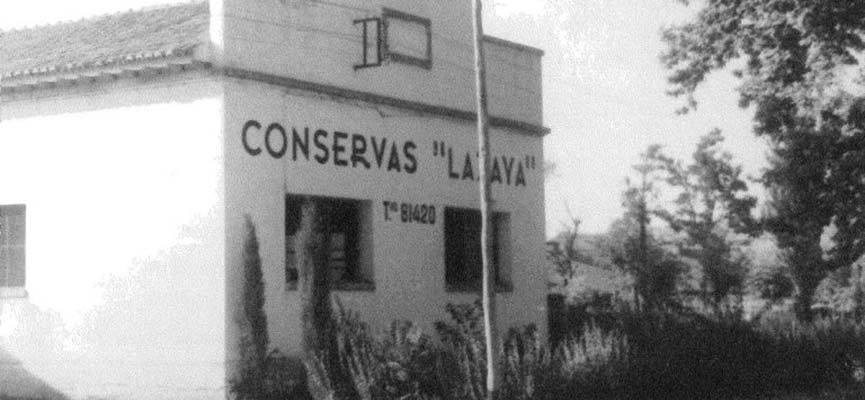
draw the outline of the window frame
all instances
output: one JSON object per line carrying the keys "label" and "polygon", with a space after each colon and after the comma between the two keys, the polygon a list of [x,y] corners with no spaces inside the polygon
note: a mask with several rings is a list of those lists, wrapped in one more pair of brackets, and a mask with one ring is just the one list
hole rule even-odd
{"label": "window frame", "polygon": [[[477,264],[476,268],[481,269],[481,220],[480,210],[471,208],[457,207],[445,207],[443,220],[444,254],[444,278],[446,291],[460,293],[476,293],[482,291],[482,271],[478,271],[471,282],[454,282],[454,274],[459,270],[471,267],[466,262],[459,266],[452,265],[453,258],[459,255],[452,255],[450,249],[451,243],[469,243],[465,235],[474,233],[471,229],[467,229],[463,226],[457,226],[451,227],[451,220],[453,213],[458,213],[471,216],[477,224],[476,231],[477,239],[471,241],[477,243]],[[495,278],[494,286],[497,293],[504,293],[513,291],[510,263],[510,214],[505,212],[493,212],[493,262]],[[451,232],[459,232],[455,238]],[[466,251],[464,246],[461,251]]]}
{"label": "window frame", "polygon": [[[432,70],[432,23],[430,19],[388,8],[383,8],[382,13],[382,42],[383,58],[390,61],[420,67],[428,70]],[[426,30],[426,57],[422,58],[397,52],[392,49],[390,45],[390,20],[399,20],[405,22],[418,24]]]}
{"label": "window frame", "polygon": [[[360,64],[355,64],[353,68],[355,71],[362,69],[381,66],[382,62],[385,57],[384,40],[383,31],[384,33],[384,23],[383,18],[376,17],[357,19],[352,22],[355,26],[359,24],[362,26],[362,60]],[[370,62],[370,57],[369,53],[370,47],[370,34],[369,24],[374,24],[375,51],[374,62]]]}
{"label": "window frame", "polygon": [[[313,199],[330,203],[327,208],[333,209],[343,207],[339,212],[343,214],[340,222],[344,224],[341,230],[338,221],[330,219],[328,229],[332,233],[343,233],[342,260],[334,259],[334,253],[338,250],[331,248],[330,269],[335,267],[334,262],[344,262],[344,268],[339,281],[331,282],[331,289],[342,291],[375,291],[375,284],[372,263],[372,249],[371,230],[372,218],[371,201],[355,199],[320,196],[308,196]],[[299,277],[299,272],[295,263],[294,244],[290,237],[293,230],[295,234],[300,224],[300,207],[291,207],[292,203],[299,205],[302,198],[307,196],[295,194],[286,194],[284,198],[285,228],[285,280],[287,290],[296,290]],[[352,276],[351,280],[345,280],[346,276]],[[332,236],[330,246],[334,246]]]}
{"label": "window frame", "polygon": [[[0,265],[0,296],[4,297],[11,296],[19,296],[22,289],[26,287],[27,264],[26,259],[26,251],[27,247],[26,238],[26,225],[27,217],[25,204],[9,204],[7,205],[0,205],[0,253],[10,253],[14,250],[20,251],[20,266],[18,266],[19,281],[13,282],[9,282],[16,277],[10,271],[16,267],[11,256],[7,258],[0,258],[0,262],[4,262],[7,265]],[[20,243],[13,243],[4,236],[11,236],[10,230],[4,229],[3,226],[15,226],[10,223],[10,216],[21,216],[21,222]]]}

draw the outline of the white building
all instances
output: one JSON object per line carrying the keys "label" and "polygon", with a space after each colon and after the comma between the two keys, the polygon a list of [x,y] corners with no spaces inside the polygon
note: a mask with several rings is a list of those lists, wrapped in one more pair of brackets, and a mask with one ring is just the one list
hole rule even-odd
{"label": "white building", "polygon": [[[340,210],[332,244],[337,296],[378,329],[397,317],[419,322],[431,334],[433,321],[445,319],[445,304],[471,302],[477,297],[478,201],[471,20],[471,1],[379,0],[220,0],[160,7],[0,33],[0,397],[185,399],[226,397],[226,377],[237,354],[237,312],[245,214],[254,221],[261,246],[271,346],[295,355],[300,341],[296,273],[290,252],[293,226],[297,225],[295,194],[332,198]],[[487,37],[497,249],[500,273],[499,322],[503,327],[533,323],[546,326],[542,146],[541,50]]]}

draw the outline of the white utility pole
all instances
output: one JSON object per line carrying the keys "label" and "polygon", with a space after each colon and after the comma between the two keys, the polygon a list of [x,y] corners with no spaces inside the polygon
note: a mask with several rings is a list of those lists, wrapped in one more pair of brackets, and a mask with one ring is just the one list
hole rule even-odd
{"label": "white utility pole", "polygon": [[495,314],[495,277],[492,263],[493,257],[493,223],[490,207],[492,203],[490,175],[490,153],[485,61],[483,47],[482,6],[481,0],[474,0],[473,11],[474,44],[478,132],[480,171],[480,200],[482,247],[481,253],[483,270],[482,277],[483,282],[482,297],[486,345],[487,363],[487,374],[486,379],[487,399],[494,400],[497,396],[500,383],[498,371],[498,339]]}

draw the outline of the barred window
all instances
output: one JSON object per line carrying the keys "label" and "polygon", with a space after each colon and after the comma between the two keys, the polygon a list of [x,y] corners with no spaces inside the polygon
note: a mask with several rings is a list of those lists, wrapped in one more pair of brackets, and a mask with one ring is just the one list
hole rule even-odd
{"label": "barred window", "polygon": [[25,226],[26,218],[24,205],[0,205],[0,287],[23,287],[25,283],[25,265],[26,231]]}
{"label": "barred window", "polygon": [[[330,255],[328,265],[331,272],[330,279],[336,289],[353,290],[371,290],[373,284],[370,260],[371,237],[370,232],[371,219],[369,202],[358,200],[315,197],[328,213],[326,220],[329,239]],[[290,287],[295,286],[298,278],[295,248],[295,237],[301,221],[301,207],[303,200],[301,196],[288,195],[285,202],[286,230],[286,281]]]}

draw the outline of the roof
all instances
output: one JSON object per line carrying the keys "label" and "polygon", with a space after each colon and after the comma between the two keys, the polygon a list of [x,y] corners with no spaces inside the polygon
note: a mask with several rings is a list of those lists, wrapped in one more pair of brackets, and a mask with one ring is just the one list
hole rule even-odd
{"label": "roof", "polygon": [[[206,49],[200,52],[195,50],[209,45],[210,12],[208,0],[166,0],[179,3],[87,18],[81,20],[5,31],[0,30],[0,85],[5,93],[43,88],[65,87],[80,81],[94,81],[100,77],[140,76],[154,72],[177,71],[212,67]],[[492,125],[509,127],[541,135],[550,132],[547,128],[524,122],[502,118],[491,118]],[[417,110],[471,120],[477,117],[466,111],[417,103],[409,107]],[[272,83],[275,78],[286,85],[303,89],[332,90],[328,86],[282,77],[268,77],[264,80]],[[484,41],[541,56],[542,50],[487,36]],[[405,107],[406,101],[354,91],[349,97],[389,103],[395,102]],[[249,71],[240,71],[240,75],[250,80],[249,75],[262,75]],[[351,91],[338,90],[337,95],[344,96]]]}
{"label": "roof", "polygon": [[[209,25],[208,1],[203,0],[192,1],[88,18],[77,21],[0,32],[0,78],[18,78],[74,71],[97,67],[127,64],[140,61],[189,55],[194,48],[206,41]],[[485,41],[538,55],[543,55],[542,50],[489,36],[484,36]]]}
{"label": "roof", "polygon": [[488,35],[484,35],[483,40],[489,43],[495,44],[501,46],[508,47],[520,51],[529,53],[534,55],[540,57],[544,55],[544,51],[538,48],[511,41]]}
{"label": "roof", "polygon": [[189,55],[196,46],[206,41],[209,25],[208,2],[196,1],[88,18],[77,21],[0,32],[0,79],[14,78],[73,71],[97,67],[126,64],[147,60]]}

